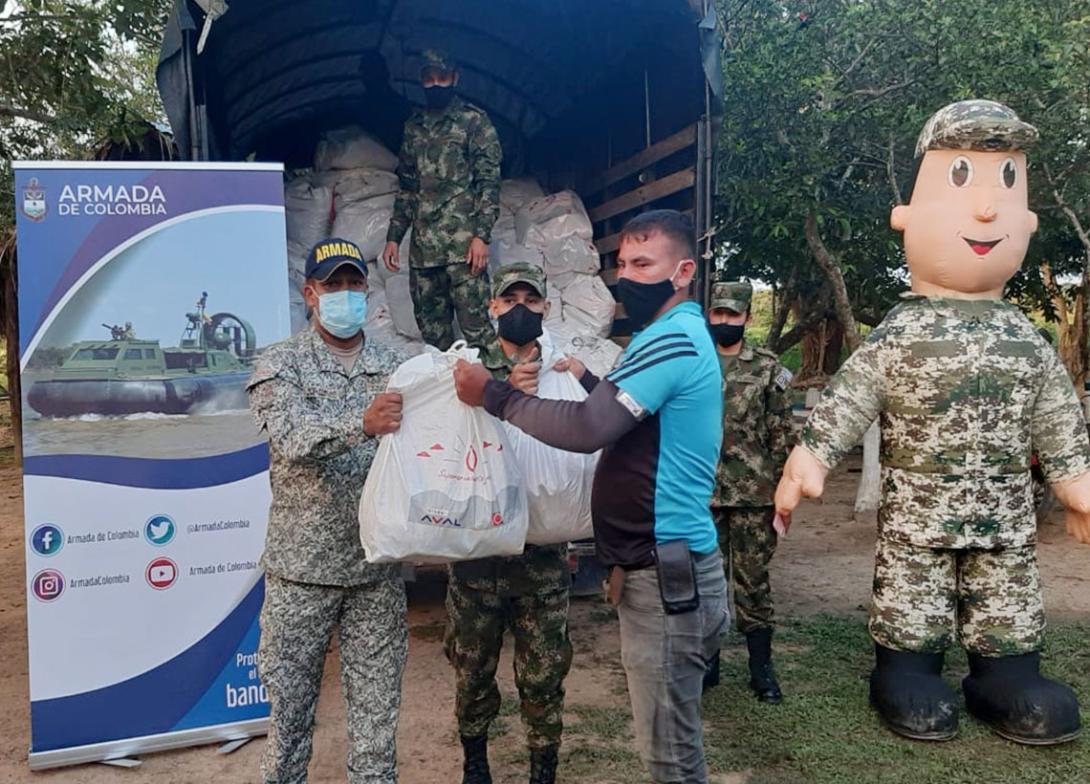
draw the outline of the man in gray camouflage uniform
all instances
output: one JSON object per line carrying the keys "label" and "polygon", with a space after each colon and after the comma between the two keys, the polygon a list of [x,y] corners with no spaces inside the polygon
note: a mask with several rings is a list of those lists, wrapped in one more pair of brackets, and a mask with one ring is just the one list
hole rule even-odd
{"label": "man in gray camouflage uniform", "polygon": [[[531,757],[530,784],[554,784],[563,723],[564,682],[573,656],[568,631],[568,615],[571,578],[564,544],[541,546],[527,545],[522,555],[465,561],[451,565],[447,599],[449,619],[445,640],[446,655],[456,671],[456,715],[464,753],[463,784],[492,784],[487,755],[487,732],[500,709],[500,695],[495,679],[505,630],[510,630],[514,640],[515,679]],[[490,308],[497,321],[504,364],[491,372],[494,378],[506,381],[527,394],[536,394],[543,320],[549,309],[544,271],[526,264],[512,264],[497,271]]]}
{"label": "man in gray camouflage uniform", "polygon": [[[773,493],[792,441],[791,409],[786,395],[793,375],[781,365],[776,354],[746,342],[744,332],[751,318],[752,285],[745,281],[715,283],[708,306],[708,323],[715,341],[723,376],[724,414],[722,447],[712,505],[722,552],[729,553],[738,628],[746,637],[749,656],[750,686],[760,701],[776,704],[783,700],[771,662],[771,644],[773,629],[773,606],[768,567],[775,552],[778,537],[773,528]],[[709,687],[718,681],[718,656],[713,662],[706,680]]]}
{"label": "man in gray camouflage uniform", "polygon": [[1068,531],[1080,541],[1090,543],[1090,445],[1075,392],[1058,356],[1019,309],[1001,300],[1004,285],[1020,266],[1037,219],[1027,208],[1025,149],[1038,135],[1008,107],[990,101],[964,101],[943,108],[927,123],[916,147],[920,165],[909,204],[895,207],[890,224],[903,233],[913,289],[840,369],[812,414],[786,466],[776,497],[777,512],[788,518],[801,496],[820,496],[825,477],[877,417],[881,425],[882,491],[870,631],[876,646],[876,666],[871,678],[871,702],[891,730],[916,739],[946,740],[957,734],[957,699],[941,678],[944,652],[956,636],[969,653],[970,675],[962,682],[968,711],[1002,736],[1027,744],[1061,743],[1077,736],[1081,726],[1074,691],[1039,674],[1039,656],[1044,628],[1030,472],[1031,452],[1036,451],[1044,474],[1068,510]]}
{"label": "man in gray camouflage uniform", "polygon": [[265,599],[260,617],[259,672],[270,696],[271,718],[262,769],[267,784],[301,784],[306,781],[315,713],[326,654],[334,627],[339,627],[342,680],[347,706],[349,740],[348,771],[351,784],[391,784],[397,781],[395,737],[399,711],[401,677],[407,652],[405,587],[396,566],[367,564],[358,536],[358,501],[380,435],[398,430],[401,417],[401,396],[385,392],[389,376],[405,358],[401,353],[365,338],[362,332],[367,284],[365,267],[359,249],[349,241],[328,240],[316,245],[307,262],[304,297],[314,315],[311,327],[263,352],[248,384],[252,414],[269,441],[272,500],[262,566],[265,572]]}
{"label": "man in gray camouflage uniform", "polygon": [[494,369],[503,363],[488,316],[489,286],[487,270],[488,246],[499,211],[501,147],[499,138],[486,112],[459,97],[455,91],[460,77],[454,62],[447,54],[433,50],[425,51],[421,79],[428,105],[412,114],[405,126],[398,170],[400,185],[382,259],[392,272],[400,269],[399,244],[411,226],[410,285],[416,317],[424,342],[446,351],[454,341],[453,319],[456,311],[459,325],[469,345],[479,348],[485,365]]}

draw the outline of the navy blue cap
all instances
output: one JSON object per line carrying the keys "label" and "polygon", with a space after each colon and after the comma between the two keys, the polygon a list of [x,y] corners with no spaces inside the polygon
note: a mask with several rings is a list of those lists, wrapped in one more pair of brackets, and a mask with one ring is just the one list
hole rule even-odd
{"label": "navy blue cap", "polygon": [[325,281],[336,269],[345,264],[350,265],[361,272],[362,276],[367,277],[367,270],[359,247],[353,242],[338,238],[329,238],[316,244],[308,256],[305,267],[305,278]]}

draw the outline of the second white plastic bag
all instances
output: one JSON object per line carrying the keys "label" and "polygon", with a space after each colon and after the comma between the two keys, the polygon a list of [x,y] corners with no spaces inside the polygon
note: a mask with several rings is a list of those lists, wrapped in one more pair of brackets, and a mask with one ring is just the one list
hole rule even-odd
{"label": "second white plastic bag", "polygon": [[[592,537],[591,490],[599,453],[585,454],[565,451],[549,446],[526,434],[513,425],[505,422],[512,449],[517,457],[526,490],[529,507],[529,525],[526,543],[540,545],[569,542]],[[571,373],[553,371],[553,364],[564,356],[554,350],[551,339],[547,333],[541,337],[542,361],[537,396],[543,399],[582,401],[587,397],[586,391]]]}

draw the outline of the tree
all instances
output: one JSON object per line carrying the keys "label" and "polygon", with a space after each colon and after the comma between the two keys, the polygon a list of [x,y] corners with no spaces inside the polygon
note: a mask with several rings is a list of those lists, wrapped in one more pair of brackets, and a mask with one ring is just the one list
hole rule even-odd
{"label": "tree", "polygon": [[[1041,217],[1041,230],[1025,266],[1009,291],[1054,314],[1058,288],[1047,289],[1038,272],[1041,260],[1048,260],[1056,278],[1073,273],[1080,275],[1079,292],[1066,291],[1067,332],[1078,345],[1067,357],[1074,376],[1083,377],[1089,365],[1086,324],[1078,322],[1090,289],[1090,234],[1090,10],[1088,0],[921,0],[909,4],[875,0],[776,1],[772,0],[720,0],[726,33],[724,126],[717,208],[718,233],[742,250],[726,267],[730,274],[751,274],[773,282],[781,299],[797,313],[834,313],[850,346],[856,341],[856,323],[877,323],[907,281],[899,239],[888,227],[889,209],[908,193],[915,139],[930,113],[951,101],[985,96],[1008,104],[1041,129],[1042,141],[1031,153],[1031,204]],[[813,288],[818,275],[829,285]]]}
{"label": "tree", "polygon": [[7,195],[0,204],[0,229],[13,223],[11,160],[23,158],[50,159],[82,159],[91,149],[107,140],[120,141],[142,136],[149,121],[161,121],[164,117],[153,78],[160,36],[169,8],[169,0],[29,0],[2,4],[0,11],[0,69],[4,75],[0,103],[0,184]]}

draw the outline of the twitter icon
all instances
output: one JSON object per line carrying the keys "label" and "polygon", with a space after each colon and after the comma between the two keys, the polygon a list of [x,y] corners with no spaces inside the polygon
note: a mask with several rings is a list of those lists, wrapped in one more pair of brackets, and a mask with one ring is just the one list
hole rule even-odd
{"label": "twitter icon", "polygon": [[157,515],[150,518],[146,523],[144,529],[144,533],[145,537],[149,543],[155,546],[163,546],[169,543],[174,538],[176,530],[175,524],[171,517],[164,515]]}

